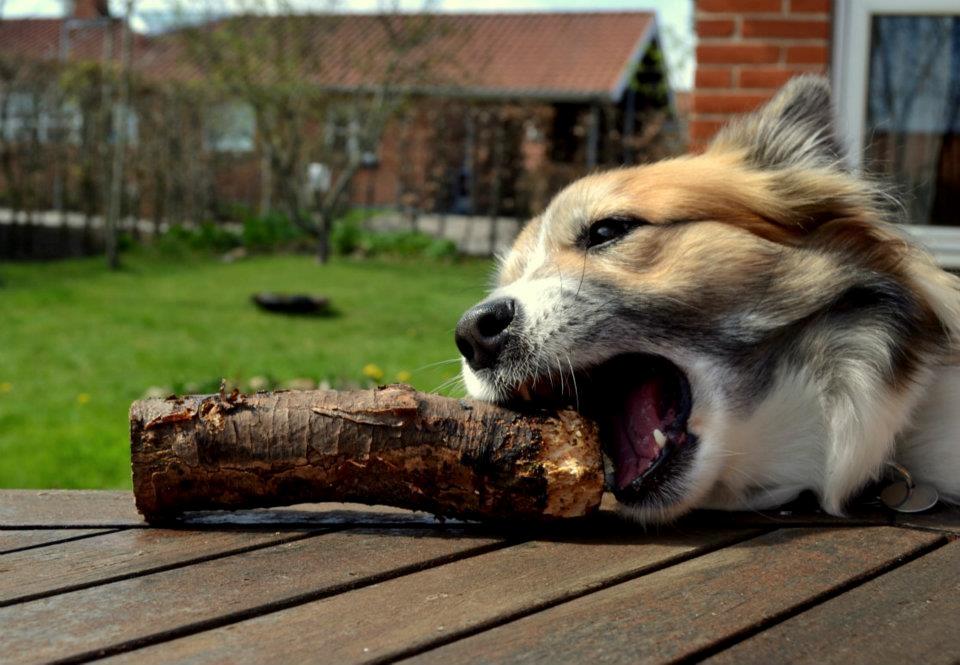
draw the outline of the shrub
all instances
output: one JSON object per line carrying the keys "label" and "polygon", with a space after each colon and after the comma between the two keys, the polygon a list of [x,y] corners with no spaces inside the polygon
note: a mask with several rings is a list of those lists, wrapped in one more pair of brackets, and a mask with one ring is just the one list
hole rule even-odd
{"label": "shrub", "polygon": [[335,221],[333,226],[330,239],[332,251],[336,254],[341,255],[350,255],[356,253],[360,248],[364,238],[364,232],[357,221],[348,218]]}
{"label": "shrub", "polygon": [[[316,240],[297,226],[284,213],[272,212],[265,215],[245,214],[239,231],[234,225],[206,222],[193,229],[174,224],[156,243],[161,251],[168,254],[181,254],[190,250],[224,252],[239,246],[255,251],[294,250],[314,251]],[[374,232],[362,229],[362,222],[370,212],[361,210],[350,212],[333,223],[330,237],[331,249],[334,254],[344,256],[355,255],[373,257],[420,258],[435,260],[453,260],[459,253],[456,244],[450,240],[438,239],[424,233],[409,231]]]}
{"label": "shrub", "polygon": [[363,217],[369,214],[365,210],[358,213],[350,213],[334,223],[331,235],[331,248],[334,253],[340,255],[357,255],[371,257],[401,257],[424,258],[436,260],[448,260],[457,257],[459,253],[455,242],[445,239],[438,239],[423,233],[411,231],[394,231],[376,232],[363,229],[361,225]]}
{"label": "shrub", "polygon": [[196,228],[189,228],[176,224],[171,226],[157,242],[158,247],[165,253],[181,253],[186,250],[215,251],[219,252],[231,249],[241,244],[241,239],[238,233],[222,225],[211,222],[205,222]]}
{"label": "shrub", "polygon": [[287,246],[306,238],[305,233],[298,227],[283,213],[272,211],[264,215],[247,215],[243,220],[243,229],[242,233],[243,245],[249,249],[275,249],[283,246]]}
{"label": "shrub", "polygon": [[237,232],[227,228],[222,225],[210,222],[205,222],[200,225],[193,235],[193,246],[197,249],[208,249],[218,251],[226,251],[241,245],[241,238]]}
{"label": "shrub", "polygon": [[435,238],[426,249],[424,253],[427,258],[438,260],[453,260],[459,256],[459,250],[455,242],[449,239]]}

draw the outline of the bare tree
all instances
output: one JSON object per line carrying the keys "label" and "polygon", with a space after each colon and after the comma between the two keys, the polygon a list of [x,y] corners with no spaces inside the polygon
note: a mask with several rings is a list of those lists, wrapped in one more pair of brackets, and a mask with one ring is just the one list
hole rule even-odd
{"label": "bare tree", "polygon": [[[337,33],[343,21],[335,15],[297,15],[287,1],[268,4],[261,0],[248,2],[242,15],[217,21],[184,32],[187,60],[227,102],[240,103],[251,109],[256,122],[257,148],[265,169],[261,176],[273,187],[275,197],[293,222],[316,238],[318,262],[329,260],[329,237],[333,219],[341,211],[353,180],[368,158],[377,154],[386,128],[407,103],[413,91],[430,79],[434,64],[440,56],[436,49],[420,48],[437,35],[430,14],[407,15],[391,14],[372,18],[379,37],[376,53],[354,52],[332,64],[327,62],[331,50],[323,48],[325,40],[341,39],[337,43],[347,44]],[[311,162],[324,165],[313,172],[329,176],[311,183],[307,175]],[[344,82],[345,71],[360,82]]]}

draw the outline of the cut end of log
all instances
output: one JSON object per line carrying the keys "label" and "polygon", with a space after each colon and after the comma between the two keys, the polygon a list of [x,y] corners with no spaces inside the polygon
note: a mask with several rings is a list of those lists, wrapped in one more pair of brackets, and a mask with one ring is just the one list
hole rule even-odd
{"label": "cut end of log", "polygon": [[138,508],[149,521],[169,520],[187,511],[265,507],[327,501],[385,504],[459,518],[541,520],[580,517],[598,510],[605,485],[597,426],[574,412],[522,414],[493,405],[420,393],[407,386],[389,386],[371,391],[313,391],[197,396],[173,399],[147,399],[133,403],[130,414],[133,485]]}
{"label": "cut end of log", "polygon": [[550,422],[554,427],[544,429],[544,444],[541,459],[545,474],[549,478],[547,498],[544,514],[549,517],[566,518],[584,516],[597,509],[604,489],[604,477],[601,451],[597,426],[594,422],[585,419],[576,412],[567,410],[557,413]]}

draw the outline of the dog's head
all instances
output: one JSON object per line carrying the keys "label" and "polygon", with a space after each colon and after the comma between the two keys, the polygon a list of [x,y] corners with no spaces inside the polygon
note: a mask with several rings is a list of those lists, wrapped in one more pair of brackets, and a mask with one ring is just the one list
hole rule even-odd
{"label": "dog's head", "polygon": [[[819,492],[825,506],[836,510],[882,464],[883,451],[849,451],[833,430],[874,418],[888,440],[902,424],[910,386],[921,380],[927,355],[946,338],[944,318],[955,317],[955,298],[940,297],[954,287],[926,258],[882,225],[888,214],[876,189],[848,172],[832,125],[828,83],[818,77],[796,78],[764,109],[723,130],[704,154],[588,176],[560,192],[543,213],[527,225],[499,267],[498,286],[488,298],[465,314],[456,331],[467,389],[473,397],[504,403],[529,400],[542,405],[570,404],[599,421],[609,462],[608,481],[618,499],[643,521],[667,520],[695,506],[741,507],[774,504],[808,488]],[[878,390],[876,403],[860,407],[856,390]]]}

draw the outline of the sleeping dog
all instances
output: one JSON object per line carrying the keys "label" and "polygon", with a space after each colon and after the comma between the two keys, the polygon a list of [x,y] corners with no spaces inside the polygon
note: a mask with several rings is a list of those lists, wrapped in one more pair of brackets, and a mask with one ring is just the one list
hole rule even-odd
{"label": "sleeping dog", "polygon": [[503,403],[530,401],[539,406],[571,405],[598,421],[604,442],[608,483],[626,513],[645,523],[666,521],[699,507],[735,510],[772,508],[812,489],[826,512],[842,515],[845,505],[894,460],[949,501],[960,501],[960,366],[951,364],[960,334],[960,280],[938,268],[927,253],[907,242],[893,225],[898,208],[880,186],[851,172],[833,125],[828,82],[820,77],[795,78],[766,107],[722,129],[704,153],[591,175],[568,186],[525,228],[499,266],[497,289],[463,316],[455,332],[467,388],[472,397]]}

